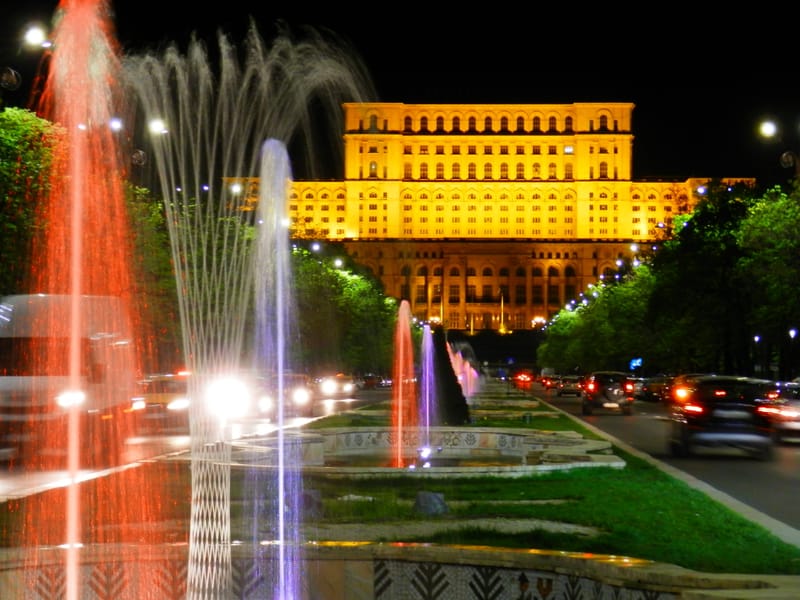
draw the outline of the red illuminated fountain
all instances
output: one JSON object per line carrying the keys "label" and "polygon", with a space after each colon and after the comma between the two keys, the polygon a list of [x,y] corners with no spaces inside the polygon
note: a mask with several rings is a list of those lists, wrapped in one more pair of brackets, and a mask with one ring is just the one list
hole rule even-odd
{"label": "red illuminated fountain", "polygon": [[394,451],[391,465],[395,467],[404,467],[407,463],[404,454],[409,444],[405,438],[407,434],[416,435],[418,420],[417,389],[416,381],[413,344],[411,334],[411,321],[410,306],[407,300],[403,300],[400,305],[396,325],[394,345],[395,353],[393,365],[392,396],[392,421],[394,441]]}
{"label": "red illuminated fountain", "polygon": [[[43,226],[34,241],[30,292],[59,295],[71,299],[69,310],[49,311],[36,326],[49,331],[49,343],[35,349],[30,358],[36,372],[68,374],[68,390],[77,397],[88,378],[115,383],[105,386],[101,402],[110,408],[98,427],[84,428],[82,409],[74,402],[64,418],[44,422],[35,414],[27,425],[37,432],[39,447],[48,451],[28,458],[19,468],[34,470],[45,468],[63,470],[69,482],[62,493],[8,505],[9,511],[22,511],[21,545],[32,550],[28,561],[35,565],[44,546],[63,556],[63,570],[57,576],[35,568],[28,570],[27,589],[38,591],[38,597],[64,597],[71,600],[80,599],[79,566],[82,548],[91,543],[124,543],[140,536],[124,525],[160,519],[158,482],[143,480],[143,472],[134,468],[117,478],[101,478],[81,486],[82,466],[98,458],[118,458],[125,439],[132,435],[125,415],[146,342],[145,325],[136,318],[136,281],[132,274],[130,225],[127,216],[124,188],[126,160],[110,126],[117,92],[114,86],[120,66],[105,3],[98,0],[64,0],[59,5],[44,91],[37,105],[40,114],[60,127],[60,138],[53,151],[53,166],[36,222]],[[83,320],[99,316],[82,310],[86,296],[112,297],[123,310],[112,317],[117,330],[142,336],[124,340],[136,350],[118,371],[108,364],[102,373],[93,371],[82,346]],[[53,400],[35,395],[49,393],[34,391],[33,404]],[[65,353],[55,351],[57,340],[67,340]],[[141,549],[130,550],[130,559],[141,558]],[[109,521],[124,524],[113,529],[101,526]]]}

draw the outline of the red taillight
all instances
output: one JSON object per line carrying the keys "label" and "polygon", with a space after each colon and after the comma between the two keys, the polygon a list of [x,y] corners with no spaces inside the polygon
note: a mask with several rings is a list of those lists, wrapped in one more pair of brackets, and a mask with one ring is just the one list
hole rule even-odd
{"label": "red taillight", "polygon": [[596,388],[596,387],[594,382],[588,382],[586,385],[586,389],[590,391],[594,391]]}
{"label": "red taillight", "polygon": [[681,402],[686,401],[690,395],[690,390],[683,387],[679,387],[674,389],[673,395],[675,400]]}
{"label": "red taillight", "polygon": [[631,382],[626,382],[625,385],[625,391],[629,393],[633,392],[634,388],[634,384]]}
{"label": "red taillight", "polygon": [[718,389],[713,391],[713,395],[718,398],[727,396],[727,390]]}
{"label": "red taillight", "polygon": [[704,407],[700,405],[690,403],[686,403],[688,404],[683,405],[683,410],[686,412],[692,413],[696,415],[702,414],[704,411]]}

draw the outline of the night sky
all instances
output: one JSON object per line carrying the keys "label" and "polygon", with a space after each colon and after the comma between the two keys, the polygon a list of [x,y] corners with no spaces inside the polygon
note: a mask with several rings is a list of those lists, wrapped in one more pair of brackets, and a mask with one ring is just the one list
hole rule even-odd
{"label": "night sky", "polygon": [[[790,14],[750,5],[741,16],[727,8],[724,16],[703,17],[673,4],[660,13],[657,5],[648,5],[647,12],[618,14],[613,6],[593,5],[585,15],[577,5],[562,5],[547,9],[534,4],[498,3],[470,8],[453,4],[452,15],[430,3],[340,3],[319,9],[297,3],[275,4],[229,0],[209,9],[194,3],[143,0],[111,2],[118,39],[124,52],[156,51],[169,41],[185,47],[192,33],[215,46],[217,31],[226,32],[234,43],[242,42],[252,16],[264,40],[270,41],[280,20],[299,36],[306,25],[335,34],[364,61],[381,101],[415,103],[555,103],[621,101],[634,103],[634,178],[757,177],[762,185],[785,184],[793,173],[778,164],[782,150],[800,150],[800,87],[797,83],[800,48]],[[31,20],[49,21],[58,3],[33,0],[4,7],[0,28],[0,66],[11,66],[29,79],[35,70],[35,58],[20,49],[19,36]],[[775,116],[788,131],[781,142],[767,143],[756,134],[760,119]],[[3,94],[5,105],[25,105],[22,92]],[[174,12],[184,5],[185,15],[159,15],[165,7]]]}

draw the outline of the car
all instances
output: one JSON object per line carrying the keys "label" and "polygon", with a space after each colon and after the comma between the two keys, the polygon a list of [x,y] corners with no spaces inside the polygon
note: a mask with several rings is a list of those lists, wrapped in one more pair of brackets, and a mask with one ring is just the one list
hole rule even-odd
{"label": "car", "polygon": [[657,375],[646,378],[642,384],[636,397],[637,400],[657,403],[662,402],[665,393],[664,391],[669,385],[673,378],[668,375]]}
{"label": "car", "polygon": [[558,383],[556,394],[559,396],[571,395],[580,397],[582,395],[583,387],[583,379],[581,376],[573,375],[569,375],[565,376],[562,376]]}
{"label": "car", "polygon": [[662,385],[661,390],[661,399],[664,404],[670,405],[676,400],[673,396],[673,390],[678,388],[685,382],[695,377],[707,375],[715,375],[714,373],[708,372],[693,372],[689,373],[682,373],[674,376]]}
{"label": "car", "polygon": [[535,380],[535,376],[531,370],[523,369],[516,372],[512,375],[511,380],[516,388],[525,391],[530,390],[534,380]]}
{"label": "car", "polygon": [[131,402],[131,411],[134,416],[139,433],[148,434],[188,434],[190,430],[189,411],[190,406],[188,386],[189,372],[185,371],[180,371],[175,373],[151,374],[137,382],[137,391]]}
{"label": "car", "polygon": [[672,385],[672,400],[668,417],[669,425],[669,448],[672,456],[683,457],[691,455],[696,447],[715,448],[736,448],[762,460],[772,458],[774,451],[774,431],[773,420],[779,405],[775,400],[779,393],[775,381],[743,376],[698,374],[684,377]]}
{"label": "car", "polygon": [[774,437],[777,442],[782,443],[790,441],[800,441],[800,382],[795,380],[787,382],[778,382],[778,391],[776,402],[775,412],[771,414],[772,423],[774,428]]}
{"label": "car", "polygon": [[317,378],[315,391],[317,396],[321,398],[350,398],[355,396],[359,389],[356,380],[350,376],[340,372],[333,375],[324,376]]}
{"label": "car", "polygon": [[283,396],[283,416],[306,417],[313,416],[314,387],[310,377],[303,373],[287,372],[280,378],[276,376],[258,376],[255,380],[256,390],[256,416],[275,420],[280,417],[279,408],[279,397]]}
{"label": "car", "polygon": [[591,415],[597,410],[603,410],[617,412],[627,415],[632,414],[633,406],[635,400],[634,393],[634,384],[630,375],[621,371],[594,371],[587,376],[583,384],[582,393],[582,414]]}
{"label": "car", "polygon": [[541,376],[540,382],[546,391],[557,388],[558,387],[558,383],[561,377],[560,375],[552,374],[551,375]]}

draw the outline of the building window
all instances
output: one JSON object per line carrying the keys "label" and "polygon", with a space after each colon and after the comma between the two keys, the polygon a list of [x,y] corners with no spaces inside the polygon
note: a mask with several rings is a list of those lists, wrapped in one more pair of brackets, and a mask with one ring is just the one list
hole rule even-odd
{"label": "building window", "polygon": [[460,285],[450,285],[448,289],[448,304],[460,304]]}

